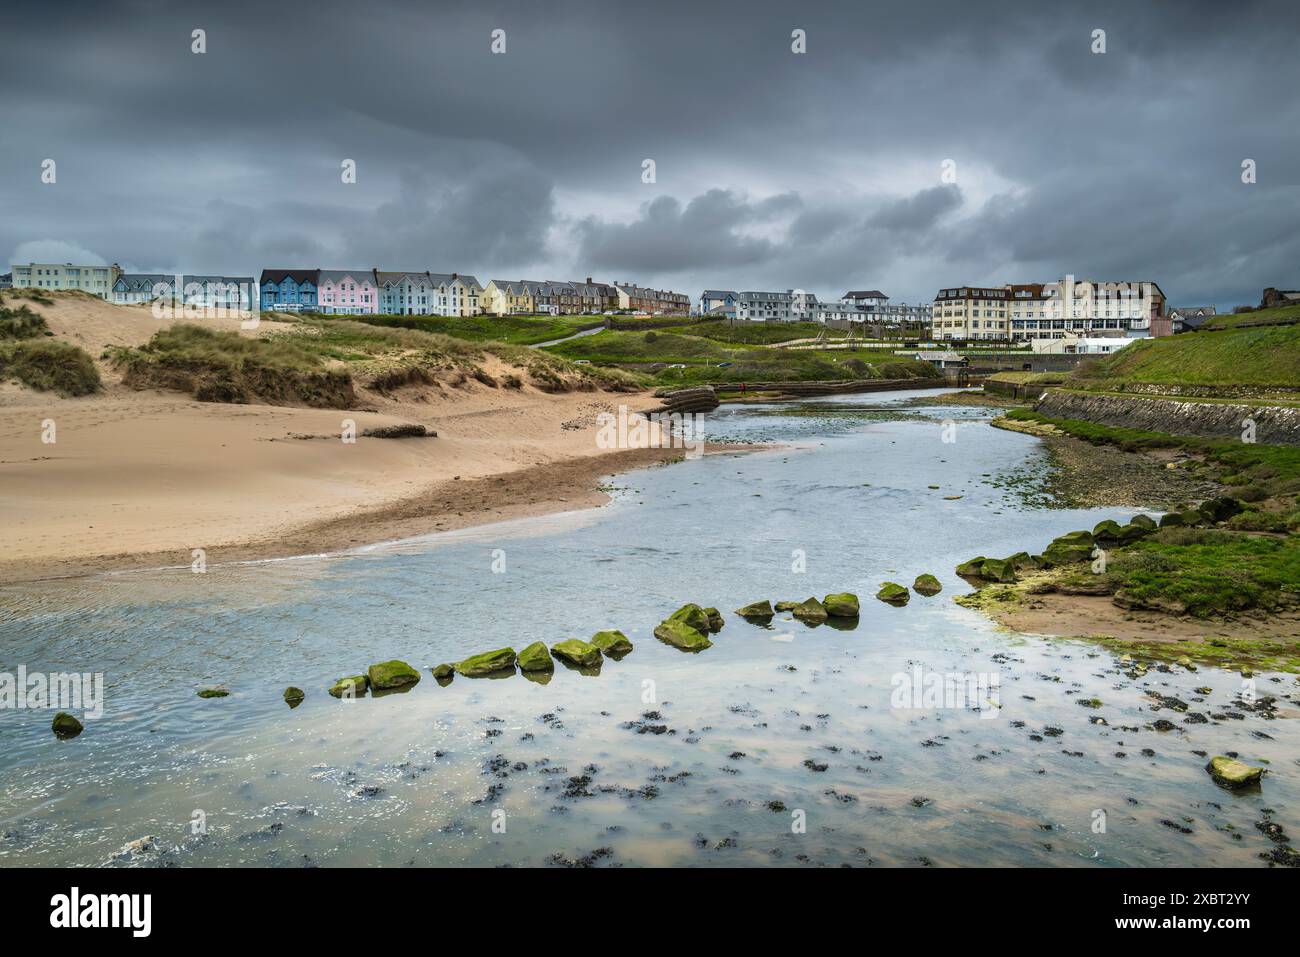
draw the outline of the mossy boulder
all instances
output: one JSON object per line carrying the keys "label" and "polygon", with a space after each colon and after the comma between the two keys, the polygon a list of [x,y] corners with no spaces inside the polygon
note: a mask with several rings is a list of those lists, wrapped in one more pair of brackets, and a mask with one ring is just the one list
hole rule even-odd
{"label": "mossy boulder", "polygon": [[455,664],[455,671],[466,677],[477,677],[497,674],[514,668],[516,661],[516,654],[512,648],[507,647],[473,655]]}
{"label": "mossy boulder", "polygon": [[627,637],[620,630],[603,630],[593,635],[590,643],[601,651],[605,656],[617,659],[626,655],[633,650],[633,645]]}
{"label": "mossy boulder", "polygon": [[786,611],[791,611],[801,603],[796,600],[781,600],[776,602],[774,607],[777,612]]}
{"label": "mossy boulder", "polygon": [[989,559],[985,560],[981,566],[980,577],[987,581],[1003,583],[1014,583],[1017,579],[1015,568],[1009,559]]}
{"label": "mossy boulder", "polygon": [[814,597],[810,597],[804,601],[797,604],[791,611],[792,615],[801,621],[816,623],[824,622],[829,616],[827,610],[821,602]]}
{"label": "mossy boulder", "polygon": [[825,596],[821,603],[829,616],[839,618],[857,618],[860,614],[860,606],[858,596],[852,593],[833,593]]}
{"label": "mossy boulder", "polygon": [[1121,527],[1118,534],[1118,542],[1121,544],[1129,544],[1142,538],[1149,534],[1151,530],[1142,525],[1130,524]]}
{"label": "mossy boulder", "polygon": [[876,595],[878,600],[898,606],[906,605],[910,599],[910,593],[907,588],[896,583],[890,582],[884,582]]}
{"label": "mossy boulder", "polygon": [[378,691],[395,689],[418,683],[421,677],[420,673],[407,663],[399,660],[392,660],[371,665],[368,670],[369,684],[372,690]]}
{"label": "mossy boulder", "polygon": [[1153,531],[1158,527],[1156,521],[1149,516],[1144,514],[1140,514],[1135,516],[1131,519],[1129,524],[1144,528],[1149,531]]}
{"label": "mossy boulder", "polygon": [[305,699],[305,692],[301,689],[294,686],[290,686],[284,689],[283,695],[283,699],[286,703],[295,704],[300,702]]}
{"label": "mossy boulder", "polygon": [[710,629],[708,613],[699,604],[689,603],[682,606],[669,616],[668,620],[678,621],[693,629],[702,633],[707,633]]}
{"label": "mossy boulder", "polygon": [[1053,540],[1044,551],[1042,557],[1043,562],[1050,566],[1076,563],[1090,560],[1095,541],[1090,532],[1072,532]]}
{"label": "mossy boulder", "polygon": [[356,675],[339,679],[329,690],[329,694],[337,698],[350,697],[362,697],[368,688],[368,675]]}
{"label": "mossy boulder", "polygon": [[776,614],[769,599],[752,603],[735,610],[735,614],[748,620],[754,620],[771,619]]}
{"label": "mossy boulder", "polygon": [[704,633],[690,626],[683,621],[670,617],[659,624],[654,631],[655,636],[665,642],[682,650],[695,652],[711,647],[712,643]]}
{"label": "mossy boulder", "polygon": [[200,689],[196,692],[197,696],[204,699],[223,698],[230,695],[227,689],[216,687]]}
{"label": "mossy boulder", "polygon": [[1244,507],[1241,502],[1233,498],[1227,496],[1210,499],[1201,503],[1197,510],[1202,515],[1206,521],[1213,522],[1225,521],[1243,511]]}
{"label": "mossy boulder", "polygon": [[589,667],[599,665],[602,661],[602,655],[600,649],[590,643],[577,639],[566,639],[551,646],[551,654],[574,665]]}
{"label": "mossy boulder", "polygon": [[442,663],[432,669],[432,673],[435,679],[440,681],[449,680],[453,677],[455,669],[453,665],[448,663]]}
{"label": "mossy boulder", "polygon": [[1041,564],[1039,559],[1025,551],[1021,551],[1005,559],[1005,561],[1011,565],[1014,570],[1019,571],[1028,569],[1031,570],[1039,568]]}
{"label": "mossy boulder", "polygon": [[939,593],[942,589],[941,584],[936,577],[928,573],[924,573],[917,576],[912,587],[915,592],[926,597],[932,596]]}
{"label": "mossy boulder", "polygon": [[716,607],[706,607],[704,610],[708,620],[708,628],[711,633],[716,633],[720,631],[725,624],[725,620]]}
{"label": "mossy boulder", "polygon": [[543,641],[537,641],[532,643],[519,652],[517,658],[517,663],[521,671],[528,672],[554,670],[554,663],[550,653]]}
{"label": "mossy boulder", "polygon": [[1259,784],[1264,772],[1263,768],[1251,766],[1239,760],[1223,756],[1216,756],[1206,765],[1206,769],[1218,785],[1230,789],[1240,789]]}
{"label": "mossy boulder", "polygon": [[982,565],[987,559],[983,556],[978,556],[960,564],[956,568],[956,573],[960,576],[969,578],[974,577],[980,577]]}
{"label": "mossy boulder", "polygon": [[1173,527],[1181,527],[1187,524],[1181,512],[1170,512],[1161,516],[1158,525],[1159,528]]}
{"label": "mossy boulder", "polygon": [[1121,526],[1115,520],[1107,519],[1097,524],[1094,528],[1092,534],[1096,540],[1108,540],[1113,541],[1118,540],[1120,536]]}
{"label": "mossy boulder", "polygon": [[66,739],[75,737],[84,731],[84,725],[75,717],[69,713],[61,711],[55,714],[52,723],[52,731],[57,737]]}

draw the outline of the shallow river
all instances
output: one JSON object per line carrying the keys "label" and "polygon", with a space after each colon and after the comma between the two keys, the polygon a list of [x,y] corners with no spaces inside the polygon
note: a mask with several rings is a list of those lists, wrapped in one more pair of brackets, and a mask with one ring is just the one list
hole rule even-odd
{"label": "shallow river", "polygon": [[[1034,508],[1000,484],[1010,472],[1042,476],[1048,465],[1037,439],[988,427],[989,410],[935,407],[906,411],[915,392],[723,409],[708,418],[709,437],[785,442],[779,451],[717,455],[613,478],[614,501],[603,509],[489,526],[332,557],[123,574],[0,589],[0,671],[103,672],[107,687],[105,713],[71,741],[51,735],[49,710],[0,710],[0,866],[31,865],[843,865],[1255,865],[1273,847],[1256,822],[1300,829],[1300,741],[1294,676],[1256,674],[1257,693],[1280,696],[1276,715],[1234,705],[1244,681],[1236,672],[1172,668],[1130,680],[1111,654],[1087,644],[1007,633],[951,600],[970,589],[952,570],[964,558],[1040,550],[1054,536],[1125,512]],[[589,676],[559,665],[548,684],[514,677],[436,683],[428,668],[479,651],[590,634],[620,627],[636,649]],[[807,627],[780,614],[768,628],[745,623],[730,610],[757,599],[801,599],[837,591],[858,592],[863,612],[855,628]],[[710,650],[687,655],[653,638],[654,624],[687,600],[719,607],[728,621]],[[344,703],[325,694],[333,680],[392,657],[409,661],[425,674],[411,691]],[[998,683],[993,694],[896,707],[901,677],[971,673]],[[1259,792],[1231,794],[1212,783],[1201,755],[1229,752],[1272,768]],[[884,579],[908,584],[922,571],[937,575],[944,592],[895,608],[872,598]],[[280,698],[286,684],[305,688],[307,699],[292,711]],[[1181,698],[1189,712],[1159,708],[1151,692]],[[231,696],[203,701],[195,690],[217,683]]]}

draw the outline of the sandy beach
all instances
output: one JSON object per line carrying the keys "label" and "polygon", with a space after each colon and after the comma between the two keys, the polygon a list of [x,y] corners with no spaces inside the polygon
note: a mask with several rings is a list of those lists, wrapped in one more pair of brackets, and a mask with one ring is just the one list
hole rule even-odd
{"label": "sandy beach", "polygon": [[[0,395],[0,583],[70,576],[111,569],[191,563],[194,549],[203,549],[208,562],[316,553],[500,520],[598,505],[608,499],[597,487],[602,476],[683,455],[680,449],[606,450],[597,445],[598,413],[650,408],[657,402],[647,394],[588,392],[550,394],[526,385],[519,389],[493,388],[471,379],[453,389],[404,389],[398,398],[359,389],[357,410],[204,403],[175,392],[135,392],[100,362],[106,390],[95,396],[70,400],[4,383]],[[107,345],[139,345],[163,325],[144,308],[122,307],[80,299],[58,299],[53,306],[37,306],[57,337],[77,343],[97,358]],[[437,437],[387,439],[364,437],[365,430],[407,422],[436,431]],[[350,445],[341,439],[345,419],[353,419],[358,439]]]}

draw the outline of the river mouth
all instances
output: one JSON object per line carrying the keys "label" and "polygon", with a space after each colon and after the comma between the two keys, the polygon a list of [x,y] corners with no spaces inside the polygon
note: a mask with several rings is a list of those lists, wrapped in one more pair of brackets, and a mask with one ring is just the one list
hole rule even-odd
{"label": "river mouth", "polygon": [[[1257,707],[1266,695],[1295,695],[1294,676],[1160,667],[1133,679],[1113,655],[1086,644],[1008,633],[951,600],[970,589],[952,570],[974,554],[1010,554],[1116,515],[1115,510],[1055,508],[1006,487],[1001,477],[1049,469],[1038,439],[989,427],[990,409],[909,405],[921,392],[724,407],[708,417],[709,439],[783,443],[779,450],[710,456],[615,478],[613,503],[602,510],[482,528],[325,558],[142,572],[0,589],[0,671],[103,673],[106,710],[71,741],[50,734],[48,710],[0,710],[0,865],[42,865],[884,865],[1172,866],[1255,865],[1272,847],[1259,822],[1293,823],[1300,739],[1292,705]],[[636,649],[593,675],[559,665],[548,682],[457,678],[442,687],[428,669],[481,650],[582,637],[608,627],[624,630]],[[730,610],[762,598],[798,600],[847,590],[860,595],[863,613],[852,626],[810,628],[781,613],[767,626],[742,621]],[[687,655],[653,638],[653,626],[685,601],[720,608],[727,623],[706,652]],[[335,680],[392,657],[411,662],[424,676],[411,691],[344,702],[325,694]],[[1260,791],[1224,792],[1203,769],[1209,756],[1228,753],[1272,769]],[[883,580],[908,584],[928,571],[944,591],[897,608],[873,599]],[[305,689],[306,701],[291,710],[280,697],[287,684]],[[197,688],[224,685],[230,697],[202,700]]]}

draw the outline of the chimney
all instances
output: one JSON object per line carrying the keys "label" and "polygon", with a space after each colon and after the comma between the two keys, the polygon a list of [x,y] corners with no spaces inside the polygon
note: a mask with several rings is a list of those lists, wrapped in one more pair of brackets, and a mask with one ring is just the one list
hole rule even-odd
{"label": "chimney", "polygon": [[591,286],[592,282],[592,277],[587,277],[586,280],[586,284]]}

